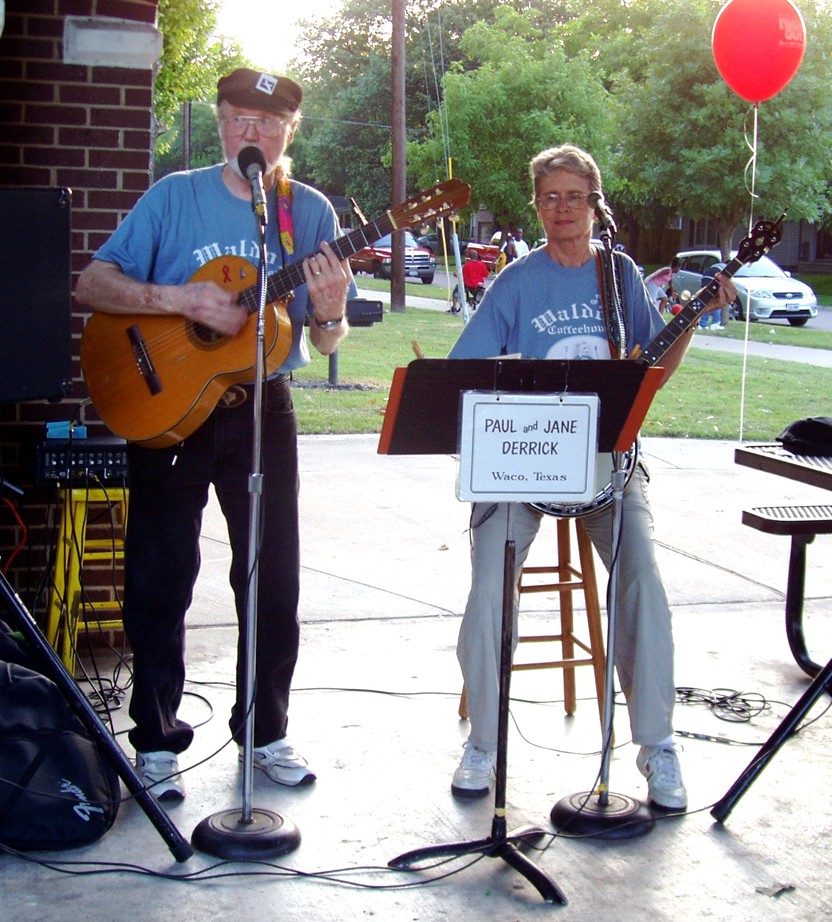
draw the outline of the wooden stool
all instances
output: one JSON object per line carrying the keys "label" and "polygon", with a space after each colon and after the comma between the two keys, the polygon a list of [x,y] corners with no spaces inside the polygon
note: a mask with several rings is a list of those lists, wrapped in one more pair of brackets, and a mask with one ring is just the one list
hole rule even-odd
{"label": "wooden stool", "polygon": [[[55,558],[54,575],[47,616],[46,638],[61,659],[70,674],[74,674],[78,631],[123,630],[120,601],[89,601],[82,590],[82,573],[85,565],[96,562],[106,562],[113,568],[124,558],[124,537],[127,521],[128,490],[115,486],[112,493],[102,489],[70,488],[64,491],[61,517]],[[112,536],[104,538],[88,538],[87,533],[91,506],[104,506],[109,513]],[[117,617],[100,618],[99,613],[118,613]]]}
{"label": "wooden stool", "polygon": [[[560,618],[560,632],[555,634],[535,635],[519,635],[518,644],[537,643],[559,643],[561,658],[535,662],[513,662],[512,671],[552,668],[563,668],[565,712],[573,716],[577,705],[574,670],[578,666],[591,665],[594,670],[598,707],[602,725],[604,717],[605,653],[592,545],[579,517],[573,519],[578,550],[580,570],[573,565],[570,529],[570,519],[558,518],[557,523],[557,563],[552,566],[523,566],[518,582],[519,593],[557,592],[559,596]],[[573,603],[572,594],[576,591],[583,591],[586,605],[588,640],[583,642],[574,632]],[[459,714],[463,719],[468,717],[465,687],[459,703]],[[528,577],[538,577],[545,574],[556,575],[556,581],[542,582]]]}

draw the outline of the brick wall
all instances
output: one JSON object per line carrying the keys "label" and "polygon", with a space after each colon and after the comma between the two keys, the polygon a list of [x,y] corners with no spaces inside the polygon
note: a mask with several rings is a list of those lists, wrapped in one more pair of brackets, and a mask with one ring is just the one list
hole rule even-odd
{"label": "brick wall", "polygon": [[[68,17],[108,18],[152,25],[156,18],[157,0],[6,0],[5,28],[0,39],[0,186],[68,187],[72,190],[71,263],[73,282],[90,257],[150,183],[152,139],[151,123],[153,74],[151,70],[64,63],[64,28]],[[53,550],[60,495],[57,489],[37,489],[33,484],[33,449],[43,434],[45,421],[74,419],[87,425],[89,435],[105,433],[91,406],[81,406],[86,394],[78,360],[78,346],[87,314],[72,306],[72,382],[70,394],[60,402],[34,401],[0,404],[0,478],[24,490],[22,495],[0,486],[0,568],[5,569],[14,554],[6,576],[38,619],[42,619],[48,586],[47,566]],[[104,570],[99,593],[113,592],[111,572]]]}

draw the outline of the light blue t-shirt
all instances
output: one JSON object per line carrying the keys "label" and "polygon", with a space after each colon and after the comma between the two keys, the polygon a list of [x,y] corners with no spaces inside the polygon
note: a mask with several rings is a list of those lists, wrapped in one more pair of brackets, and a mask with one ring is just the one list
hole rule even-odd
{"label": "light blue t-shirt", "polygon": [[[553,260],[542,247],[507,265],[494,281],[449,354],[450,358],[486,358],[518,354],[524,358],[575,360],[611,358],[609,340],[604,321],[596,262],[593,258],[580,267],[564,267]],[[628,334],[628,353],[637,344],[646,345],[664,327],[664,323],[646,291],[638,269],[629,257],[624,256],[620,263]]]}
{"label": "light blue t-shirt", "polygon": [[[234,196],[221,179],[222,164],[207,168],[170,174],[157,182],[145,193],[110,238],[95,254],[96,259],[117,264],[127,276],[139,281],[161,284],[181,284],[187,282],[200,268],[213,259],[229,255],[242,256],[257,267],[260,255],[258,224],[250,203]],[[292,209],[294,254],[288,257],[287,264],[298,261],[317,250],[322,242],[335,240],[341,233],[337,217],[330,203],[323,195],[307,185],[292,181]],[[288,310],[292,324],[293,342],[287,359],[276,373],[285,373],[309,364],[310,356],[303,330],[307,314],[311,310],[305,285],[300,285]],[[268,224],[266,237],[269,276],[281,269],[283,257],[278,230],[276,192],[273,188],[268,195]]]}

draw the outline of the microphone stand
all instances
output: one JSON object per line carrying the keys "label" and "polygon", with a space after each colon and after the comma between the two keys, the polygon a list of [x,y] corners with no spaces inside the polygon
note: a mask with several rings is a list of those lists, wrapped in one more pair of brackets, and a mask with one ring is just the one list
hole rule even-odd
{"label": "microphone stand", "polygon": [[[569,795],[556,803],[549,815],[554,826],[562,831],[605,838],[630,838],[651,831],[656,823],[648,807],[636,799],[620,794],[610,794],[609,781],[613,740],[616,627],[617,622],[620,554],[624,491],[627,481],[625,452],[613,451],[611,551],[607,600],[608,623],[604,699],[604,724],[602,742],[602,758],[596,790]],[[602,272],[609,317],[618,341],[619,359],[626,359],[626,332],[613,251],[615,228],[611,213],[600,198],[595,210],[602,225],[599,235],[604,245],[602,257]]]}
{"label": "microphone stand", "polygon": [[262,396],[265,371],[265,313],[267,306],[267,251],[266,232],[268,217],[261,170],[257,170],[250,179],[252,186],[252,209],[257,219],[260,248],[260,259],[258,268],[259,306],[255,340],[255,373],[253,385],[253,440],[251,470],[249,478],[249,532],[248,565],[249,582],[246,603],[246,626],[245,700],[247,704],[243,748],[242,804],[240,808],[220,811],[203,819],[192,834],[192,844],[200,850],[217,857],[234,860],[258,859],[288,854],[300,845],[301,833],[293,822],[270,810],[252,807],[254,728],[256,669],[257,622],[261,506],[264,485],[262,470]]}

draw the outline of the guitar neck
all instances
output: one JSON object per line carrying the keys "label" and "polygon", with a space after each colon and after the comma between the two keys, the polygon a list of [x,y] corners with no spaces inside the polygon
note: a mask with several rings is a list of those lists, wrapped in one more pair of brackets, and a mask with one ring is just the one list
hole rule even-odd
{"label": "guitar neck", "polygon": [[[656,365],[681,336],[693,326],[712,300],[716,297],[719,291],[719,282],[714,278],[690,300],[684,308],[671,319],[660,333],[646,346],[641,348],[633,358],[639,363],[650,366]],[[732,277],[745,262],[735,256],[720,272],[723,276]]]}
{"label": "guitar neck", "polygon": [[[395,229],[394,222],[389,212],[330,243],[331,248],[339,260],[347,258]],[[268,277],[266,299],[267,303],[285,299],[296,288],[305,283],[305,277],[303,273],[302,262],[295,262]],[[256,284],[240,292],[238,301],[250,314],[259,309],[259,288]],[[319,248],[313,255],[322,253]]]}

